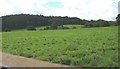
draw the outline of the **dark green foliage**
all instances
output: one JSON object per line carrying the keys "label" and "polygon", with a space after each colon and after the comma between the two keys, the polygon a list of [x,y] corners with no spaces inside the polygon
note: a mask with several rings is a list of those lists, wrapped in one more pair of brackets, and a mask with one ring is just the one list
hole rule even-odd
{"label": "dark green foliage", "polygon": [[5,28],[4,31],[6,32],[10,32],[12,30],[9,28]]}
{"label": "dark green foliage", "polygon": [[51,28],[47,26],[47,27],[44,28],[44,30],[49,30]]}
{"label": "dark green foliage", "polygon": [[63,27],[63,29],[71,29],[68,27]]}
{"label": "dark green foliage", "polygon": [[112,25],[107,21],[99,19],[99,20],[95,21],[91,20],[88,24],[87,22],[84,27],[104,27]]}
{"label": "dark green foliage", "polygon": [[41,26],[51,26],[50,30],[51,29],[55,29],[58,28],[56,27],[61,25],[76,24],[80,24],[78,25],[83,24],[82,20],[78,18],[63,17],[57,16],[49,16],[37,15],[23,14],[15,14],[17,15],[12,15],[2,16],[2,31],[5,31],[5,28],[9,28],[8,27],[12,30],[20,29],[24,29],[28,26],[32,26],[36,27]]}
{"label": "dark green foliage", "polygon": [[118,26],[118,25],[117,21],[109,21],[109,24],[112,26]]}
{"label": "dark green foliage", "polygon": [[72,27],[72,29],[76,29],[76,27]]}
{"label": "dark green foliage", "polygon": [[28,55],[24,55],[26,56],[24,57],[31,58],[33,57],[31,53],[31,55],[29,54]]}
{"label": "dark green foliage", "polygon": [[52,23],[51,28],[52,29],[57,29],[58,26],[57,23]]}
{"label": "dark green foliage", "polygon": [[116,16],[116,20],[118,24],[119,26],[120,24],[120,14],[118,14],[117,18]]}
{"label": "dark green foliage", "polygon": [[37,29],[32,26],[28,26],[27,29],[28,30],[35,30]]}
{"label": "dark green foliage", "polygon": [[48,26],[43,29],[46,30],[52,30],[63,29],[63,25],[60,25],[60,26],[56,24],[52,24],[49,28]]}
{"label": "dark green foliage", "polygon": [[[51,26],[50,29],[60,29],[62,28],[62,25],[85,25],[85,27],[103,27],[112,25],[116,25],[118,24],[114,21],[109,21],[101,20],[101,19],[96,21],[92,20],[90,21],[83,19],[82,19],[75,17],[70,17],[64,16],[66,17],[56,16],[48,16],[38,15],[22,14],[15,14],[17,15],[12,15],[2,16],[2,31],[5,31],[6,28],[10,28],[12,30],[20,29],[24,29],[28,26],[32,26],[36,27],[43,26]],[[117,18],[117,22],[119,22],[119,15]],[[46,30],[49,28],[44,29]],[[60,25],[61,27],[59,27]]]}
{"label": "dark green foliage", "polygon": [[61,59],[61,63],[66,65],[70,65],[71,61],[70,59],[66,58],[65,59]]}

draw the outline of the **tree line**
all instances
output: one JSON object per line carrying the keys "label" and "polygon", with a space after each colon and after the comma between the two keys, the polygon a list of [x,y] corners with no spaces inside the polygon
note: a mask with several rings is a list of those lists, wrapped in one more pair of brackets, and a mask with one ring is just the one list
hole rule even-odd
{"label": "tree line", "polygon": [[57,16],[48,16],[38,15],[22,14],[18,14],[14,15],[10,15],[2,16],[2,31],[6,31],[6,30],[10,31],[8,30],[24,29],[29,26],[35,26],[33,27],[44,26],[49,26],[54,27],[53,30],[55,27],[55,30],[57,26],[61,26],[62,27],[64,25],[75,25],[73,24],[78,25],[84,25],[84,27],[99,27],[103,26],[104,27],[106,26],[117,25],[117,22],[115,21],[106,21],[101,19],[94,21],[96,20],[91,20],[91,21],[83,19],[77,18],[78,17],[73,17],[63,16],[65,17]]}

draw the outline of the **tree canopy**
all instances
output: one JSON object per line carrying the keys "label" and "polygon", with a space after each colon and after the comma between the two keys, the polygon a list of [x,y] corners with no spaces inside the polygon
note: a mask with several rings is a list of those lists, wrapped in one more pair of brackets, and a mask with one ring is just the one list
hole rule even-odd
{"label": "tree canopy", "polygon": [[95,27],[100,26],[110,26],[108,25],[113,24],[112,20],[110,24],[110,21],[100,20],[94,21],[96,20],[87,21],[89,20],[81,19],[76,17],[72,17],[64,16],[65,17],[57,16],[49,16],[37,15],[23,14],[17,14],[15,15],[10,15],[2,16],[2,31],[4,31],[9,28],[11,30],[20,29],[24,29],[29,26],[35,26],[33,27],[42,26],[53,26],[55,28],[56,26],[65,25],[70,25],[68,24],[74,25],[72,24],[81,25],[85,25],[86,27],[88,26],[92,27],[90,26],[97,26]]}

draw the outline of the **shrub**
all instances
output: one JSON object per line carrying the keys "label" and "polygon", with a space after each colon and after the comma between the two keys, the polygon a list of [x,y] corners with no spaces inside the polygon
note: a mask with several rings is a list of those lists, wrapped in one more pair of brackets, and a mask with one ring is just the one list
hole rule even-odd
{"label": "shrub", "polygon": [[68,27],[63,27],[63,29],[71,29]]}
{"label": "shrub", "polygon": [[51,25],[51,29],[55,30],[56,28],[57,30],[57,26],[53,25],[52,27]]}
{"label": "shrub", "polygon": [[76,29],[76,27],[72,27],[72,29]]}
{"label": "shrub", "polygon": [[42,30],[44,29],[40,29],[38,30]]}
{"label": "shrub", "polygon": [[4,32],[5,31],[6,32],[10,32],[11,31],[10,28],[5,28]]}
{"label": "shrub", "polygon": [[32,26],[28,26],[27,29],[28,30],[35,30],[37,29]]}
{"label": "shrub", "polygon": [[34,55],[26,54],[25,57],[30,58],[34,57],[32,56]]}
{"label": "shrub", "polygon": [[44,30],[49,30],[51,28],[47,26],[47,27],[44,28]]}
{"label": "shrub", "polygon": [[71,59],[66,57],[65,57],[61,59],[61,63],[66,65],[70,65],[71,63]]}
{"label": "shrub", "polygon": [[57,29],[63,29],[63,25],[59,26],[58,25]]}

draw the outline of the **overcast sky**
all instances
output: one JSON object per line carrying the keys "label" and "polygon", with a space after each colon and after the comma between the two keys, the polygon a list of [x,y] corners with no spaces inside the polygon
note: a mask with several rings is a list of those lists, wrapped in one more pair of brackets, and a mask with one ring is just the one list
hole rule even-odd
{"label": "overcast sky", "polygon": [[8,15],[13,14],[22,14],[20,13],[29,14],[39,14],[39,15],[41,14],[47,16],[65,16],[74,17],[78,17],[82,19],[85,19],[89,20],[94,19],[94,20],[98,19],[111,20],[115,20],[116,17],[118,13],[118,1],[120,0],[0,0],[0,16]]}

